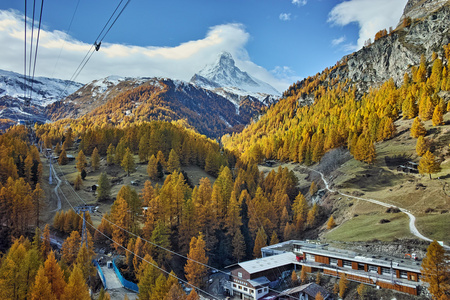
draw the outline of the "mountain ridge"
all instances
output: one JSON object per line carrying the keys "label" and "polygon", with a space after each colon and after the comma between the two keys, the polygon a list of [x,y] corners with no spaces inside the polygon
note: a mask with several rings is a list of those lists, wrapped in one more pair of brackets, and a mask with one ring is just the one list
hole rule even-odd
{"label": "mountain ridge", "polygon": [[184,120],[191,126],[195,127],[201,134],[216,138],[223,134],[239,131],[257,114],[265,107],[257,100],[249,98],[238,106],[220,95],[187,82],[165,78],[114,78],[114,83],[105,78],[94,81],[88,84],[62,101],[56,102],[47,107],[47,116],[53,120],[65,118],[76,118],[84,116],[103,120],[112,124],[157,120],[171,121]]}
{"label": "mountain ridge", "polygon": [[[54,78],[42,77],[34,77],[31,85],[31,79],[24,80],[24,75],[12,71],[0,70],[0,118],[10,121],[2,122],[0,129],[5,129],[16,123],[27,122],[46,122],[47,119],[44,113],[44,107],[57,101],[60,97],[64,98],[84,85],[83,84],[71,81]],[[31,99],[29,107],[24,105],[25,93],[25,89],[28,95],[31,90]]]}

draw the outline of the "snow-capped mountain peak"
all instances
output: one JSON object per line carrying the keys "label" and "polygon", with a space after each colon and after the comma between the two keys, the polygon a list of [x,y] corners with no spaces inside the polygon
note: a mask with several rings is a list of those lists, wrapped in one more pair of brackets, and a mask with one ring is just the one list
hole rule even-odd
{"label": "snow-capped mountain peak", "polygon": [[[237,67],[231,54],[227,52],[221,52],[213,64],[205,66],[205,67],[191,78],[190,82],[206,89],[212,90],[219,93],[226,94],[233,94],[239,97],[250,95],[259,99],[262,101],[268,97],[276,98],[281,95],[277,90],[267,83],[255,78]],[[236,99],[229,99],[235,102],[236,102]]]}

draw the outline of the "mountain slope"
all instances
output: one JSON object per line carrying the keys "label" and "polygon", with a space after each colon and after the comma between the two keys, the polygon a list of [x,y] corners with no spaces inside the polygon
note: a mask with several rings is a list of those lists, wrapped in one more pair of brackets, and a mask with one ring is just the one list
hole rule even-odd
{"label": "mountain slope", "polygon": [[[397,28],[392,34],[379,39],[369,46],[343,59],[336,65],[291,86],[277,103],[270,107],[265,114],[238,134],[224,136],[221,141],[227,150],[241,152],[241,161],[258,162],[275,159],[305,174],[304,165],[314,165],[313,169],[322,171],[334,190],[343,192],[347,197],[334,193],[319,192],[314,201],[333,213],[339,227],[325,231],[326,224],[322,226],[328,240],[359,241],[378,239],[398,239],[408,234],[408,219],[400,214],[395,215],[384,208],[361,202],[359,198],[379,200],[406,209],[417,217],[416,225],[422,234],[431,238],[448,242],[449,216],[448,190],[442,189],[450,175],[450,154],[448,146],[450,139],[450,76],[448,71],[450,60],[450,42],[448,31],[450,20],[449,4],[429,13],[420,20],[413,20],[410,26]],[[421,119],[425,129],[426,147],[434,157],[433,166],[440,164],[440,170],[404,169],[406,165],[418,166],[422,159],[417,146],[420,140],[412,137],[412,124]],[[311,182],[322,184],[321,177],[313,172],[307,172],[304,192],[308,192]]]}
{"label": "mountain slope", "polygon": [[[75,82],[53,78],[41,77],[35,77],[33,81],[27,80],[26,87],[28,93],[32,92],[31,104],[41,106],[45,106],[69,95],[83,86],[83,84]],[[0,70],[0,97],[7,96],[14,98],[20,101],[23,101],[24,95],[24,78],[23,74],[2,70]]]}
{"label": "mountain slope", "polygon": [[[365,92],[369,87],[378,85],[392,78],[397,85],[402,83],[404,73],[410,71],[410,67],[419,64],[421,55],[424,55],[427,60],[430,60],[433,52],[438,52],[442,53],[442,46],[450,43],[450,29],[449,25],[450,9],[450,5],[448,1],[443,5],[436,5],[437,9],[429,12],[423,8],[421,11],[428,14],[420,19],[413,19],[411,25],[406,27],[401,25],[394,32],[379,39],[371,45],[345,57],[341,62],[341,64],[330,76],[334,78],[338,76],[342,79],[348,79],[357,84],[358,88]],[[435,0],[434,3],[440,2]]]}
{"label": "mountain slope", "polygon": [[276,100],[280,94],[277,90],[267,83],[255,78],[247,73],[239,69],[236,65],[232,55],[227,52],[222,52],[219,55],[215,63],[206,66],[191,78],[190,82],[196,85],[215,92],[238,104],[242,98],[248,96],[253,97],[266,104],[270,104]]}
{"label": "mountain slope", "polygon": [[90,117],[115,124],[155,120],[174,121],[182,119],[201,133],[211,137],[218,137],[225,133],[240,131],[264,106],[258,101],[250,99],[243,101],[241,106],[236,107],[232,102],[217,94],[186,82],[173,80],[165,78],[109,78],[92,82],[68,97],[64,101],[54,103],[47,108],[48,115],[54,120],[68,117],[75,118],[83,116]]}
{"label": "mountain slope", "polygon": [[44,122],[47,120],[42,110],[45,106],[54,102],[59,98],[63,98],[72,93],[84,85],[70,81],[44,77],[35,77],[32,83],[27,80],[26,88],[28,95],[32,90],[30,106],[24,106],[24,75],[13,72],[0,70],[0,118],[11,121],[2,123],[1,129],[6,128],[17,121]]}
{"label": "mountain slope", "polygon": [[[448,72],[441,66],[448,66],[450,34],[450,4],[447,3],[436,11],[432,12],[421,20],[414,20],[410,26],[397,28],[392,34],[379,39],[369,46],[342,59],[337,65],[326,69],[321,73],[293,85],[284,93],[284,98],[274,105],[256,122],[250,125],[240,134],[224,137],[223,142],[226,147],[244,152],[244,160],[282,159],[310,164],[320,161],[324,153],[331,149],[342,146],[350,149],[356,158],[373,163],[373,157],[362,157],[358,151],[354,152],[358,142],[362,149],[368,149],[371,143],[391,138],[395,133],[394,121],[400,117],[413,118],[419,115],[422,120],[430,120],[437,105],[443,112],[446,108],[449,97]],[[423,54],[426,60],[419,66]],[[408,75],[404,81],[404,73]]]}

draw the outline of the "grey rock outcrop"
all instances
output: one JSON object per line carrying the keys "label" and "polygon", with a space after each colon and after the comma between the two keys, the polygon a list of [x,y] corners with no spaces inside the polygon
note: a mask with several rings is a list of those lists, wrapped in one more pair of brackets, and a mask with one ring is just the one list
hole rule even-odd
{"label": "grey rock outcrop", "polygon": [[409,0],[405,6],[403,13],[400,19],[399,26],[407,16],[412,19],[417,19],[421,18],[445,5],[450,0]]}
{"label": "grey rock outcrop", "polygon": [[402,82],[404,73],[410,71],[411,65],[419,65],[422,53],[429,61],[434,51],[442,58],[443,51],[442,47],[450,42],[450,3],[447,3],[437,10],[430,13],[421,20],[412,24],[411,26],[397,29],[391,34],[379,39],[369,46],[365,47],[358,51],[343,58],[343,64],[331,72],[331,77],[347,78],[357,85],[358,90],[363,92],[367,91],[369,87],[382,83],[392,78],[398,86]]}

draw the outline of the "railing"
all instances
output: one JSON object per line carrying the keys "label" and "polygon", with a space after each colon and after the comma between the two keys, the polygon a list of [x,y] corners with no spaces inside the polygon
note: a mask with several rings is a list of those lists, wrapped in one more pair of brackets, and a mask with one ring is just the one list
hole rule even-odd
{"label": "railing", "polygon": [[119,279],[119,280],[123,286],[124,287],[128,289],[137,293],[139,292],[139,288],[138,288],[137,284],[136,284],[125,279],[120,272],[115,263],[116,258],[114,258],[112,262],[113,263],[113,267],[116,274]]}
{"label": "railing", "polygon": [[105,290],[107,289],[106,280],[102,270],[100,266],[96,260],[93,260],[93,262],[97,269],[99,275],[104,287],[104,291]]}

